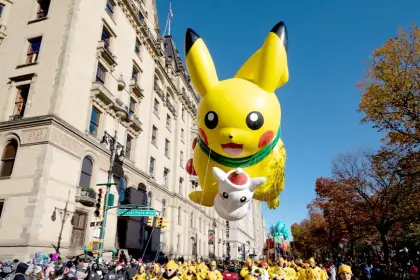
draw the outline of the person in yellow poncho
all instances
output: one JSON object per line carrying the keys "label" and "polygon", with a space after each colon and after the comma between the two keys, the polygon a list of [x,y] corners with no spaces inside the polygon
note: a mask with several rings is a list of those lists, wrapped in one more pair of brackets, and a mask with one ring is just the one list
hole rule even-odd
{"label": "person in yellow poncho", "polygon": [[178,264],[178,276],[182,279],[186,278],[185,277],[186,270],[185,269],[182,263],[182,262],[179,261]]}
{"label": "person in yellow poncho", "polygon": [[282,258],[280,258],[277,263],[272,265],[269,269],[268,274],[269,272],[269,279],[274,280],[280,280],[285,278],[286,274],[284,268],[283,269],[284,263],[284,259]]}
{"label": "person in yellow poncho", "polygon": [[307,280],[326,280],[324,279],[324,275],[322,272],[321,268],[317,266],[315,260],[312,256],[309,260],[309,266],[307,270],[306,276]]}
{"label": "person in yellow poncho", "polygon": [[205,279],[210,280],[223,280],[223,277],[220,271],[217,270],[217,265],[216,261],[211,261],[210,265],[210,269],[211,270],[207,271]]}
{"label": "person in yellow poncho", "polygon": [[339,276],[341,280],[350,280],[352,277],[352,271],[350,266],[343,264],[339,267],[338,276]]}
{"label": "person in yellow poncho", "polygon": [[183,279],[188,280],[194,280],[198,279],[196,277],[196,270],[194,266],[191,265],[187,268],[186,273],[184,277],[186,277]]}
{"label": "person in yellow poncho", "polygon": [[197,280],[204,280],[207,272],[207,266],[199,261],[198,261],[196,265],[194,266],[196,271],[196,276]]}
{"label": "person in yellow poncho", "polygon": [[292,262],[287,261],[285,262],[286,266],[284,269],[285,273],[286,273],[285,280],[296,280],[297,276],[295,269],[291,267]]}
{"label": "person in yellow poncho", "polygon": [[162,280],[164,279],[169,280],[180,280],[180,279],[178,275],[178,265],[172,260],[168,262],[165,267],[165,272],[161,275],[159,279]]}
{"label": "person in yellow poncho", "polygon": [[158,279],[160,277],[161,273],[161,269],[159,265],[160,264],[154,263],[153,262],[153,266],[152,270],[150,274],[150,278],[153,279]]}
{"label": "person in yellow poncho", "polygon": [[243,267],[240,271],[240,276],[246,280],[255,280],[257,279],[256,274],[258,272],[258,268],[254,266],[252,261],[249,257],[245,262]]}
{"label": "person in yellow poncho", "polygon": [[141,265],[138,270],[138,271],[134,277],[133,276],[133,280],[145,280],[147,279],[146,272],[144,266]]}
{"label": "person in yellow poncho", "polygon": [[306,269],[303,265],[302,259],[296,259],[296,264],[297,276],[297,280],[306,280]]}

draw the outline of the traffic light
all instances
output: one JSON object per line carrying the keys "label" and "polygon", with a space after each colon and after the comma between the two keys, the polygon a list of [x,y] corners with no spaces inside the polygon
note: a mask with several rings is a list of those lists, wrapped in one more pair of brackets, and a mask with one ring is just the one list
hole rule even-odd
{"label": "traffic light", "polygon": [[99,246],[100,242],[99,240],[93,240],[89,241],[87,248],[90,252],[94,253],[94,254],[99,252],[100,244]]}
{"label": "traffic light", "polygon": [[150,216],[148,218],[147,224],[149,227],[153,227],[154,217]]}
{"label": "traffic light", "polygon": [[96,200],[94,215],[99,218],[101,217],[102,202],[103,194],[103,189],[101,188],[100,187],[98,191],[97,202]]}
{"label": "traffic light", "polygon": [[166,228],[167,226],[167,221],[164,217],[163,219],[162,217],[161,228]]}
{"label": "traffic light", "polygon": [[156,223],[156,228],[161,228],[163,222],[163,218],[162,217],[158,217]]}

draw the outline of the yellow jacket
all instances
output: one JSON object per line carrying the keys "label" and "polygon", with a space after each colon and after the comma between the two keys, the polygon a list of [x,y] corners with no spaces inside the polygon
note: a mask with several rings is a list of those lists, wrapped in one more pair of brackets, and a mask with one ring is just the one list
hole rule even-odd
{"label": "yellow jacket", "polygon": [[298,265],[297,268],[297,279],[300,280],[306,280],[306,269]]}
{"label": "yellow jacket", "polygon": [[281,278],[281,279],[285,278],[286,274],[285,270],[281,267],[277,265],[274,265],[270,267],[268,271],[269,277],[270,280],[276,279],[277,278]]}
{"label": "yellow jacket", "polygon": [[296,280],[297,278],[297,274],[294,268],[288,267],[287,267],[283,270],[285,270],[286,275],[285,279],[288,280]]}
{"label": "yellow jacket", "polygon": [[311,267],[307,268],[306,279],[309,280],[323,280],[322,275],[322,271],[320,267],[316,266],[313,268]]}
{"label": "yellow jacket", "polygon": [[251,273],[258,268],[254,266],[250,267],[246,266],[240,270],[240,276],[246,280],[256,280],[257,278]]}
{"label": "yellow jacket", "polygon": [[223,280],[223,277],[220,271],[216,270],[212,271],[208,271],[206,275],[205,279],[212,280]]}
{"label": "yellow jacket", "polygon": [[138,272],[133,278],[133,280],[146,280],[147,278],[146,273],[144,272],[140,273]]}

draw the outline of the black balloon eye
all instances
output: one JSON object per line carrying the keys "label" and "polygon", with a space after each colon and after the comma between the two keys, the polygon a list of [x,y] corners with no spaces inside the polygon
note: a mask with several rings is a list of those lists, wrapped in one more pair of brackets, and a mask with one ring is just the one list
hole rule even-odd
{"label": "black balloon eye", "polygon": [[218,123],[218,115],[213,111],[209,111],[205,116],[205,121],[204,119],[205,124],[208,129],[213,129],[217,127]]}
{"label": "black balloon eye", "polygon": [[222,194],[225,199],[227,199],[229,197],[228,193],[224,192]]}
{"label": "black balloon eye", "polygon": [[240,198],[240,202],[243,203],[247,201],[247,198],[244,196]]}
{"label": "black balloon eye", "polygon": [[264,119],[263,115],[260,112],[254,111],[248,114],[246,118],[246,123],[248,127],[252,130],[257,130],[261,128],[262,127],[264,123]]}

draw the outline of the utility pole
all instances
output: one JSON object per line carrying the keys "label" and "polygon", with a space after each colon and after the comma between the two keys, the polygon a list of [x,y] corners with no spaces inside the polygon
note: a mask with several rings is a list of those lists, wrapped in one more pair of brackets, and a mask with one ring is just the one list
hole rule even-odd
{"label": "utility pole", "polygon": [[57,254],[61,253],[59,252],[61,245],[62,235],[65,223],[68,217],[72,214],[74,214],[74,212],[68,210],[68,205],[70,197],[70,192],[69,190],[68,195],[64,209],[59,208],[55,207],[54,211],[51,217],[51,218],[54,222],[56,219],[56,211],[58,210],[61,216],[61,225],[59,234],[58,239],[57,245],[53,245],[54,248]]}
{"label": "utility pole", "polygon": [[101,144],[105,146],[105,147],[109,146],[111,152],[110,159],[110,166],[109,164],[107,183],[103,184],[98,184],[98,186],[106,186],[102,216],[102,221],[100,229],[100,234],[99,239],[100,239],[98,256],[97,261],[98,264],[102,263],[102,258],[104,246],[104,240],[106,227],[107,217],[107,211],[109,210],[108,199],[109,201],[110,190],[112,185],[116,185],[116,183],[113,183],[113,169],[115,161],[116,156],[119,150],[120,150],[119,158],[121,161],[124,160],[125,155],[124,154],[124,146],[118,143],[117,132],[116,130],[113,138],[105,131]]}

